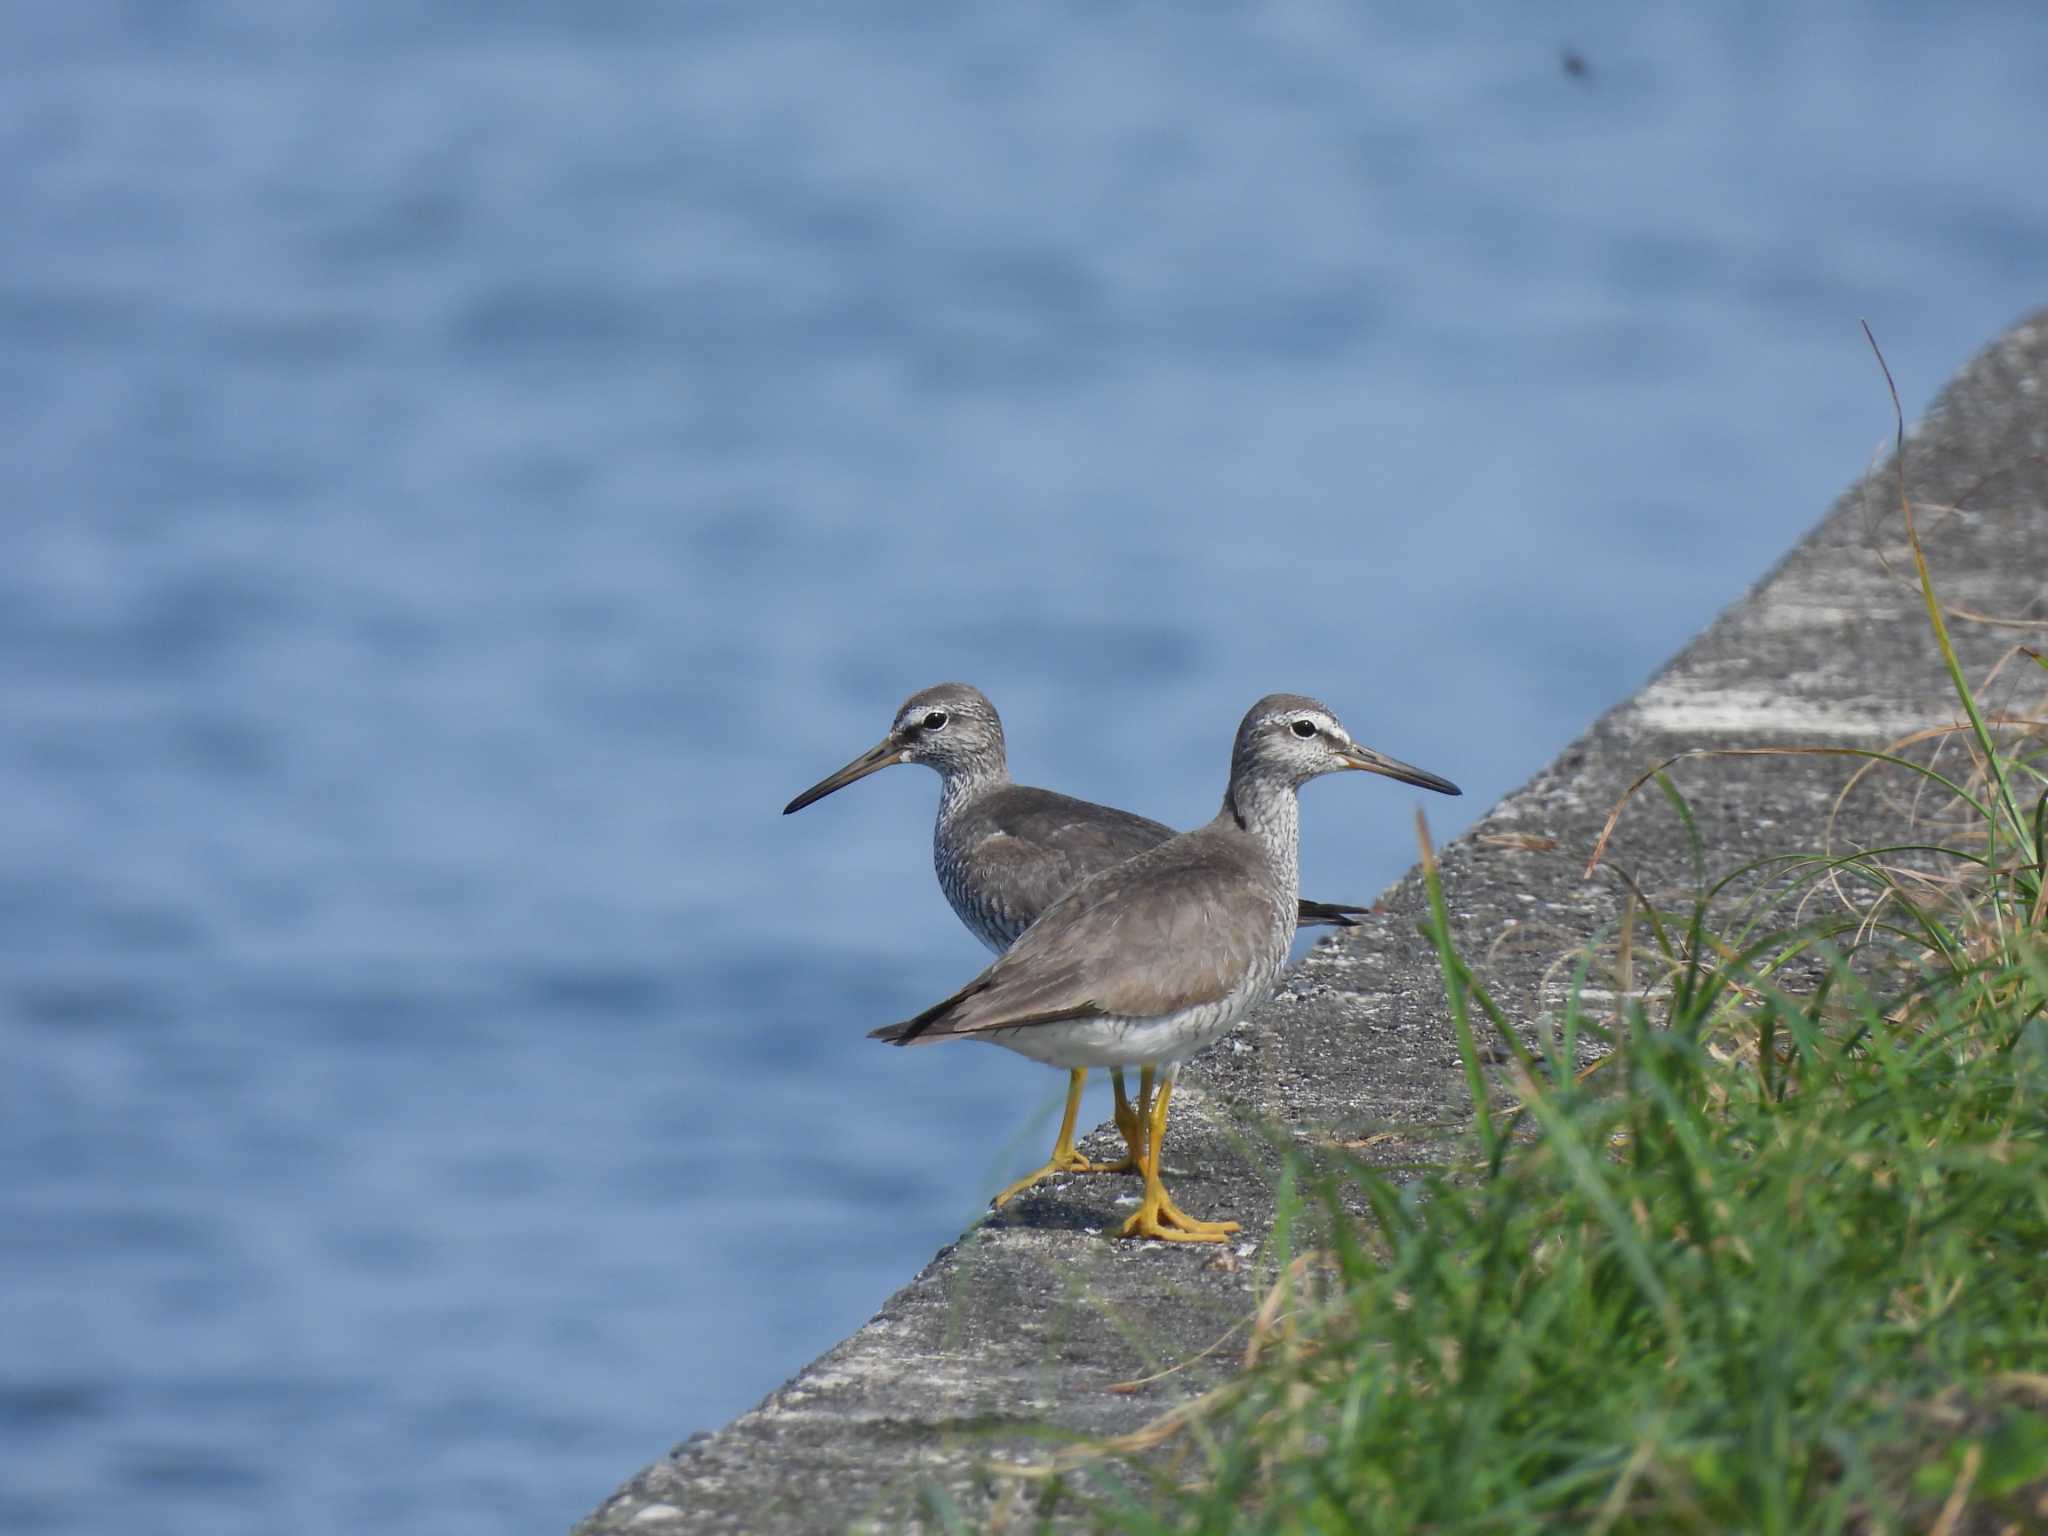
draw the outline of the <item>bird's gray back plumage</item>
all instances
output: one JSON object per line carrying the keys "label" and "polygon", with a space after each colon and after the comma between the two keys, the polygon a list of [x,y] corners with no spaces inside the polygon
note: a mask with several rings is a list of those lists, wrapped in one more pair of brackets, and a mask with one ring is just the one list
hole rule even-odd
{"label": "bird's gray back plumage", "polygon": [[911,1021],[876,1033],[883,1038],[904,1040],[969,1035],[1084,1017],[1156,1018],[1238,996],[1248,987],[1269,981],[1284,961],[1297,916],[1291,868],[1277,868],[1256,837],[1224,816],[1200,829],[1172,839],[1092,878],[1048,909],[1008,951],[961,992]]}
{"label": "bird's gray back plumage", "polygon": [[990,949],[1000,955],[1056,901],[1081,883],[1173,838],[1174,829],[1135,814],[1034,787],[1005,783],[961,798],[957,805],[942,802],[934,839],[934,865],[941,888],[961,921]]}

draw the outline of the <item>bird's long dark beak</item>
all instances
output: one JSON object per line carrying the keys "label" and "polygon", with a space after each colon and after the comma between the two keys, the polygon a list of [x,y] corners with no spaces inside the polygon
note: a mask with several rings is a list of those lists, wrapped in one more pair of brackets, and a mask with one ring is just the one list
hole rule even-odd
{"label": "bird's long dark beak", "polygon": [[1342,755],[1347,767],[1382,775],[1451,796],[1459,796],[1462,792],[1458,786],[1446,779],[1354,743],[1343,749]]}
{"label": "bird's long dark beak", "polygon": [[784,809],[783,814],[791,814],[870,774],[907,759],[902,747],[893,736],[884,740],[843,767],[795,797]]}

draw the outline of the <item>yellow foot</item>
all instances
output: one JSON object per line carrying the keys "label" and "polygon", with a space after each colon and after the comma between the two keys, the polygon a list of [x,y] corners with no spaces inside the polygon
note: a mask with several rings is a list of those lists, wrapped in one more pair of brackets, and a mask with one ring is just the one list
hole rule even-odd
{"label": "yellow foot", "polygon": [[1070,1174],[1120,1173],[1140,1170],[1128,1157],[1117,1163],[1094,1162],[1075,1150],[1062,1155],[1057,1155],[1045,1165],[1003,1189],[990,1202],[992,1209],[999,1210],[1016,1197],[1048,1178]]}
{"label": "yellow foot", "polygon": [[1163,1202],[1161,1214],[1164,1221],[1186,1232],[1201,1235],[1207,1235],[1219,1239],[1226,1235],[1240,1230],[1240,1224],[1229,1219],[1212,1221],[1192,1217],[1180,1209],[1169,1196]]}
{"label": "yellow foot", "polygon": [[1121,1237],[1179,1242],[1223,1242],[1228,1234],[1239,1230],[1239,1224],[1233,1221],[1203,1221],[1187,1216],[1168,1197],[1156,1200],[1148,1198],[1126,1222],[1120,1233]]}

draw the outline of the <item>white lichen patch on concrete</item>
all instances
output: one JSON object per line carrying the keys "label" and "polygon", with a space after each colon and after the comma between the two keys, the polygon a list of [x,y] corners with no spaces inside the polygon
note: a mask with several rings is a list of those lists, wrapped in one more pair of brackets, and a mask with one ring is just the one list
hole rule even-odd
{"label": "white lichen patch on concrete", "polygon": [[1852,604],[1832,601],[1778,600],[1774,590],[1771,602],[1759,605],[1744,616],[1746,628],[1763,632],[1780,633],[1820,630],[1843,632],[1870,620],[1894,621],[1904,609],[1892,601],[1875,605],[1863,603]]}
{"label": "white lichen patch on concrete", "polygon": [[1670,735],[1711,738],[1712,746],[1753,745],[1742,738],[1764,736],[1802,738],[1826,745],[1850,744],[1879,748],[1939,721],[1875,699],[1820,699],[1760,688],[1716,687],[1675,675],[1649,685],[1630,708],[1648,730]]}

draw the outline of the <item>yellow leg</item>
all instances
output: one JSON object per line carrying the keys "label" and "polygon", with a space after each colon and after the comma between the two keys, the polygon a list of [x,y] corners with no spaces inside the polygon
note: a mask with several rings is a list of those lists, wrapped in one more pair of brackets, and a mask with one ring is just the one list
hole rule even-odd
{"label": "yellow leg", "polygon": [[1146,1134],[1145,1106],[1150,1103],[1153,1090],[1154,1069],[1146,1066],[1141,1073],[1139,1105],[1134,1107],[1127,1096],[1124,1076],[1122,1068],[1112,1068],[1112,1080],[1115,1098],[1114,1124],[1126,1143],[1127,1155],[1116,1171],[1142,1172],[1145,1164]]}
{"label": "yellow leg", "polygon": [[[1074,1134],[1086,1078],[1086,1069],[1074,1069],[1070,1075],[1070,1084],[1060,1129],[1050,1159],[1045,1165],[1008,1186],[996,1195],[991,1203],[992,1209],[1000,1209],[1018,1195],[1045,1179],[1060,1174],[1128,1171],[1133,1165],[1129,1163],[1105,1164],[1092,1162],[1074,1147]],[[1120,1099],[1122,1090],[1119,1076],[1118,1089]]]}
{"label": "yellow leg", "polygon": [[1051,1157],[1049,1167],[1061,1172],[1083,1172],[1096,1171],[1097,1166],[1075,1149],[1074,1134],[1087,1074],[1085,1069],[1075,1069],[1070,1072],[1070,1085],[1060,1128]]}
{"label": "yellow leg", "polygon": [[1126,1221],[1121,1236],[1183,1242],[1221,1242],[1228,1233],[1239,1230],[1239,1224],[1230,1221],[1208,1222],[1189,1217],[1175,1205],[1165,1191],[1161,1177],[1163,1140],[1173,1083],[1170,1077],[1159,1084],[1156,1100],[1149,1104],[1152,1073],[1148,1070],[1141,1088],[1140,1115],[1149,1118],[1149,1145],[1143,1169],[1147,1186],[1139,1209]]}

